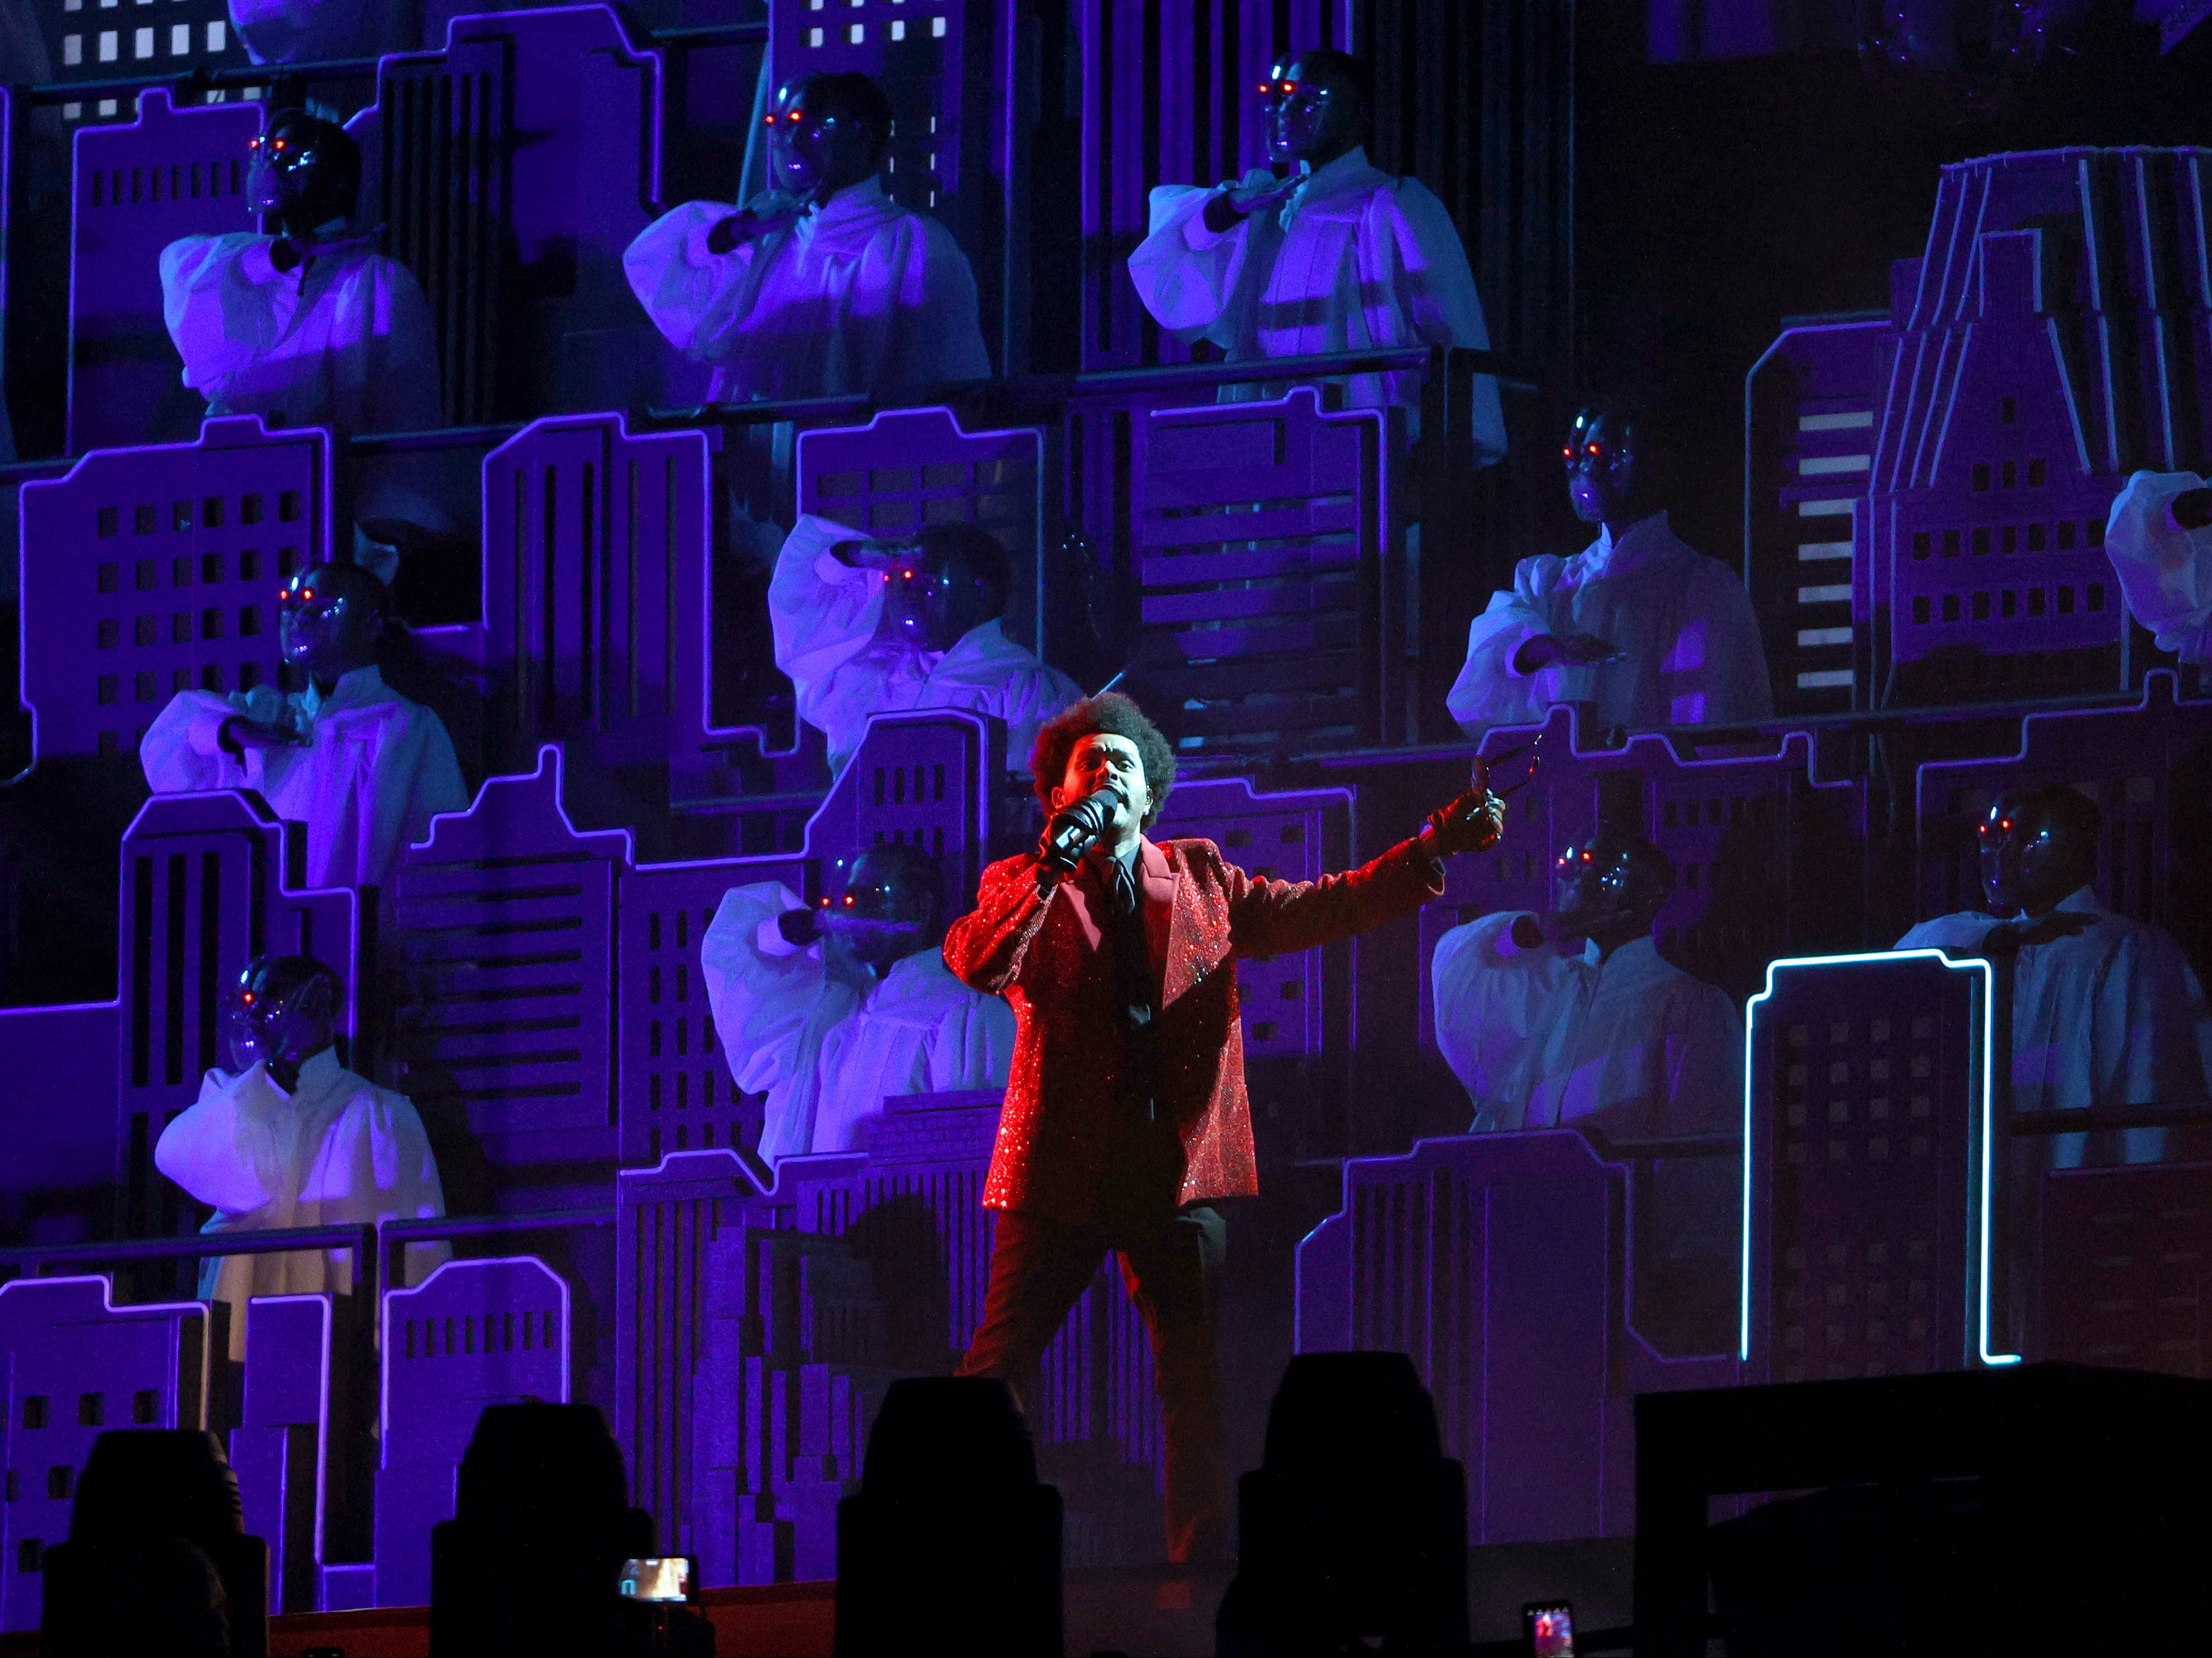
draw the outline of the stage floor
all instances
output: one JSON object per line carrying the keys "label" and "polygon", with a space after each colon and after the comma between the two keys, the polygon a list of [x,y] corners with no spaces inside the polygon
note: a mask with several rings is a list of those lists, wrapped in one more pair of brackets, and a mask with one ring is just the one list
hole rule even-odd
{"label": "stage floor", "polygon": [[[1073,1658],[1103,1650],[1133,1658],[1198,1658],[1214,1650],[1213,1619],[1235,1567],[1225,1564],[1197,1567],[1154,1566],[1071,1570],[1064,1584],[1065,1649]],[[1491,1546],[1469,1551],[1470,1633],[1477,1643],[1517,1639],[1520,1605],[1529,1600],[1564,1598],[1576,1601],[1579,1624],[1594,1629],[1628,1624],[1633,1540],[1613,1539],[1567,1543]],[[718,1658],[832,1658],[836,1585],[823,1582],[704,1591],[702,1605],[716,1627]],[[312,1649],[341,1649],[348,1658],[428,1658],[428,1608],[406,1607],[348,1612],[286,1616],[271,1620],[270,1658],[297,1658]],[[33,1658],[39,1649],[35,1633],[0,1637],[0,1658]]]}

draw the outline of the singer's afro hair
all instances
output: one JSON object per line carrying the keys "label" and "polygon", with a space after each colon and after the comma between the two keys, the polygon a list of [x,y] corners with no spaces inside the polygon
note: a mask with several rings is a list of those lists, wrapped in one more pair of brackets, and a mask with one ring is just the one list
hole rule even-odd
{"label": "singer's afro hair", "polygon": [[1048,817],[1052,811],[1051,792],[1062,782],[1070,756],[1083,737],[1101,734],[1126,738],[1136,745],[1152,802],[1141,825],[1148,829],[1157,820],[1177,774],[1177,760],[1171,744],[1131,697],[1109,690],[1072,705],[1041,728],[1030,758],[1036,796]]}

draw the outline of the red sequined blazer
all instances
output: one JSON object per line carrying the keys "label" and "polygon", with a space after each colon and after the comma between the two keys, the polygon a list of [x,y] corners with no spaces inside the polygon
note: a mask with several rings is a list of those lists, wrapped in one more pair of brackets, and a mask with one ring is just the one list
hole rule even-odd
{"label": "red sequined blazer", "polygon": [[1162,975],[1154,1041],[1157,1129],[1146,1128],[1121,1100],[1118,1079],[1121,1051],[1110,944],[1094,915],[1090,878],[1070,878],[1043,900],[1036,892],[1034,853],[1003,859],[984,872],[976,908],[950,926],[942,948],[948,968],[971,987],[1006,997],[1018,1018],[1018,1038],[983,1205],[1090,1224],[1127,1194],[1128,1176],[1177,1206],[1256,1193],[1257,1182],[1244,1073],[1235,956],[1270,957],[1333,943],[1416,909],[1443,893],[1443,869],[1419,841],[1404,841],[1360,869],[1302,884],[1252,878],[1204,839],[1140,843],[1141,889],[1155,970]]}

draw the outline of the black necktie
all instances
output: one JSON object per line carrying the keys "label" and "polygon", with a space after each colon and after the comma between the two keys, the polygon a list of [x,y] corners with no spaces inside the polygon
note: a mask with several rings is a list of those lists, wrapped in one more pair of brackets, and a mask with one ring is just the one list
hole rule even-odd
{"label": "black necktie", "polygon": [[1124,1046],[1124,1092],[1148,1119],[1152,1115],[1152,1085],[1150,1035],[1156,995],[1149,945],[1135,875],[1135,858],[1112,860],[1107,903],[1111,915],[1116,993]]}

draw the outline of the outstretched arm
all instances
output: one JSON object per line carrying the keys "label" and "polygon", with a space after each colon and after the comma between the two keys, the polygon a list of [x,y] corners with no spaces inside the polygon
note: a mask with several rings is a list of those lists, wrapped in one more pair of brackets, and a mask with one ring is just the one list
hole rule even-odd
{"label": "outstretched arm", "polygon": [[1361,868],[1302,883],[1254,879],[1242,869],[1224,862],[1222,872],[1229,888],[1231,938],[1237,954],[1255,957],[1285,954],[1334,943],[1407,914],[1443,895],[1444,882],[1443,859],[1457,853],[1494,847],[1502,834],[1504,805],[1480,782],[1430,817],[1420,834],[1391,848]]}

